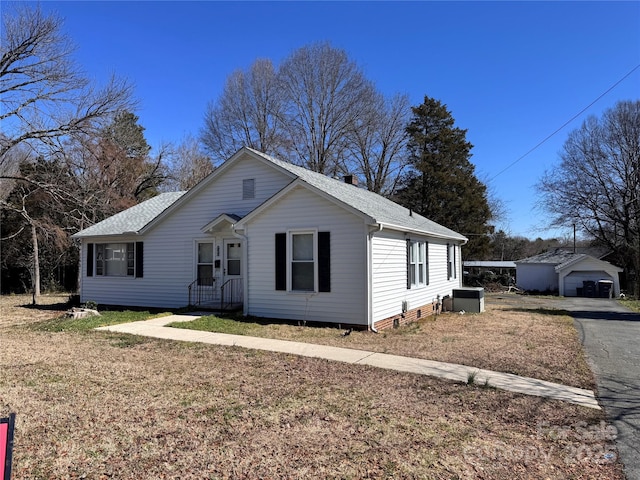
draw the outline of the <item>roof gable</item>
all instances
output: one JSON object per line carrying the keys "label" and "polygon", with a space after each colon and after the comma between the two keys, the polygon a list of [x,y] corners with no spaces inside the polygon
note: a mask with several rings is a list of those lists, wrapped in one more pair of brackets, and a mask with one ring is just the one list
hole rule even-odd
{"label": "roof gable", "polygon": [[623,272],[623,269],[610,263],[585,254],[576,254],[574,257],[556,266],[555,271],[559,273],[565,270],[571,269],[573,270],[577,269],[580,264],[586,264],[590,270],[595,267],[607,271]]}
{"label": "roof gable", "polygon": [[[426,218],[378,194],[306,169],[283,161],[257,151],[247,148],[247,150],[278,167],[291,173],[297,177],[300,184],[307,185],[317,192],[325,193],[345,206],[358,212],[377,223],[393,229],[423,233],[439,237],[467,241],[466,237],[456,232]],[[249,220],[262,209],[262,205],[244,218],[243,222]],[[283,195],[286,191],[285,188],[275,196]]]}

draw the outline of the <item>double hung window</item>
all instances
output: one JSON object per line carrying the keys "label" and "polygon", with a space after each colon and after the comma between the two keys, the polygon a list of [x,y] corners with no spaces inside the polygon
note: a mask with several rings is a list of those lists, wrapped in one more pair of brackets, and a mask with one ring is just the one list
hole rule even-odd
{"label": "double hung window", "polygon": [[198,242],[197,275],[197,281],[198,285],[210,286],[213,285],[213,280],[214,274],[213,270],[214,266],[213,243],[211,242]]}
{"label": "double hung window", "polygon": [[134,243],[108,243],[106,244],[96,244],[96,257],[95,261],[96,269],[96,275],[101,276],[133,276],[135,272],[135,258]]}
{"label": "double hung window", "polygon": [[286,233],[277,233],[275,237],[275,284],[276,290],[284,290],[292,292],[330,292],[331,274],[330,245],[330,232],[321,232],[306,230],[292,231]]}
{"label": "double hung window", "polygon": [[407,288],[410,289],[428,285],[429,281],[428,262],[428,246],[427,242],[407,240]]}
{"label": "double hung window", "polygon": [[296,291],[315,291],[316,264],[315,251],[315,237],[314,233],[291,233],[291,290]]}
{"label": "double hung window", "polygon": [[454,245],[447,244],[447,264],[448,280],[457,278],[456,254],[456,246]]}

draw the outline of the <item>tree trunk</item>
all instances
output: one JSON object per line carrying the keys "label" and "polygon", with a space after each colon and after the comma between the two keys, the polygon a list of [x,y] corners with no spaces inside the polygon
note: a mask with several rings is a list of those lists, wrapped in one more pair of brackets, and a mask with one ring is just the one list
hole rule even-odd
{"label": "tree trunk", "polygon": [[33,304],[37,305],[39,301],[41,293],[40,290],[40,276],[39,255],[37,233],[35,222],[31,222],[32,241],[33,247],[33,271],[32,278],[33,286],[32,284],[33,292]]}

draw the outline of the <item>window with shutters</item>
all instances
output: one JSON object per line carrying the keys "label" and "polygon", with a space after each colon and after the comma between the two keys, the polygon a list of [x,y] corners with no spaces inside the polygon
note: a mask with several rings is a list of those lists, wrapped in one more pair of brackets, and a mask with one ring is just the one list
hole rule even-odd
{"label": "window with shutters", "polygon": [[456,246],[454,245],[447,244],[447,264],[448,280],[457,278],[456,254]]}
{"label": "window with shutters", "polygon": [[276,290],[286,290],[292,292],[330,292],[330,232],[307,231],[290,231],[285,233],[276,234],[275,269],[276,277],[275,282]]}
{"label": "window with shutters", "polygon": [[429,284],[428,257],[428,244],[425,242],[407,240],[407,289],[415,288],[427,285]]}
{"label": "window with shutters", "polygon": [[98,276],[113,276],[143,278],[144,269],[143,262],[144,244],[141,242],[115,243],[97,243],[99,244],[88,243],[87,248],[86,277]]}

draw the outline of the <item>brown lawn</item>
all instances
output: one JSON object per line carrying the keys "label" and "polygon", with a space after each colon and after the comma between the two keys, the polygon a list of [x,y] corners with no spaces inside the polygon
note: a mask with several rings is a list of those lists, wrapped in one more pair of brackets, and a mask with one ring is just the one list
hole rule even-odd
{"label": "brown lawn", "polygon": [[[554,401],[413,375],[294,356],[223,347],[162,341],[92,331],[85,333],[48,333],[24,327],[37,315],[50,316],[57,311],[5,306],[0,312],[0,415],[17,412],[14,458],[14,479],[110,478],[133,479],[385,478],[402,479],[624,479],[612,445],[616,433],[603,422],[603,412]],[[487,354],[508,363],[498,346],[521,342],[519,332],[530,333],[529,363],[546,364],[554,349],[537,345],[537,339],[549,344],[554,335],[537,324],[544,323],[558,335],[572,330],[562,316],[518,311],[496,305],[483,316],[440,318],[430,323],[434,351],[448,351],[448,361],[477,361]],[[415,343],[416,335],[396,331],[378,335],[361,333],[333,338],[359,348],[378,349],[387,338],[389,352],[403,349],[402,342]],[[491,317],[503,318],[491,326],[483,327],[479,321]],[[462,331],[479,338],[482,342],[472,342]],[[445,332],[454,339],[444,341]],[[488,365],[500,365],[490,358]]]}
{"label": "brown lawn", "polygon": [[[593,389],[595,385],[592,373],[587,365],[572,318],[562,311],[547,307],[551,301],[535,297],[523,296],[489,295],[486,300],[486,311],[481,314],[470,314],[446,313],[424,317],[417,322],[401,328],[383,330],[377,334],[367,331],[353,331],[349,336],[343,336],[344,331],[333,327],[323,328],[293,325],[289,323],[269,323],[258,328],[251,328],[248,334],[252,335],[344,347],[454,363],[531,377],[578,387]],[[178,326],[188,328],[189,324],[182,324]]]}

